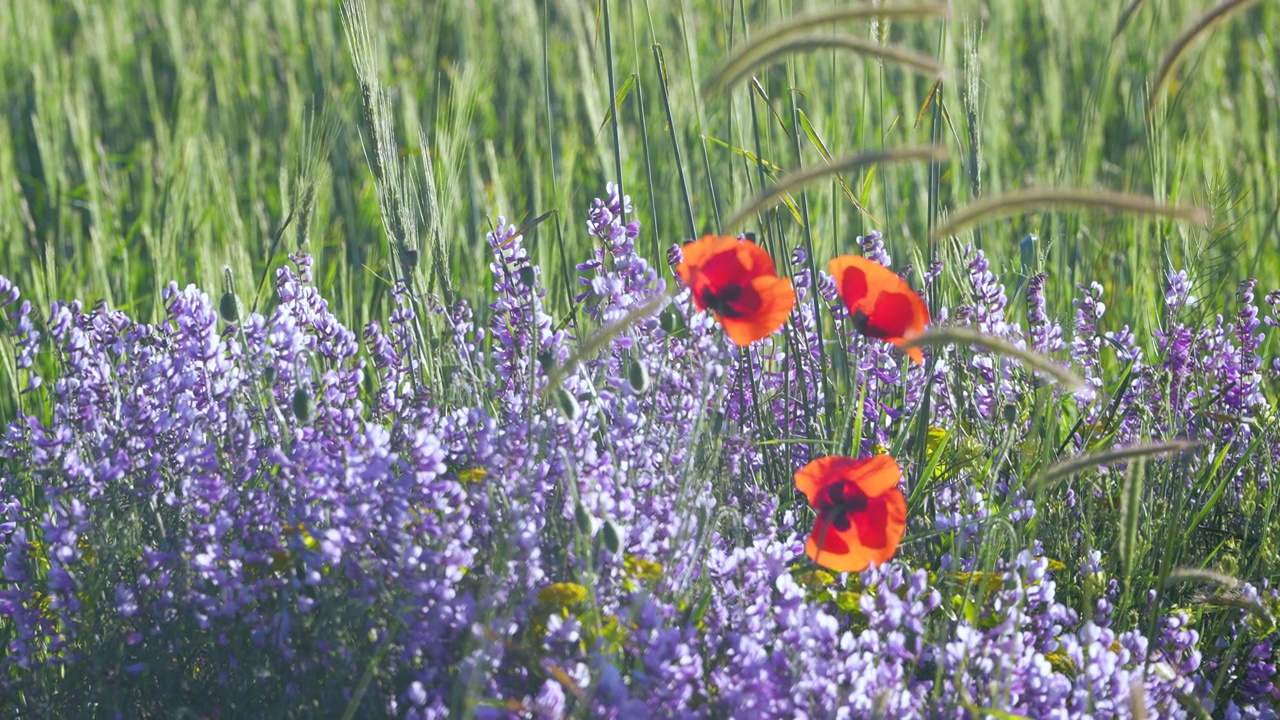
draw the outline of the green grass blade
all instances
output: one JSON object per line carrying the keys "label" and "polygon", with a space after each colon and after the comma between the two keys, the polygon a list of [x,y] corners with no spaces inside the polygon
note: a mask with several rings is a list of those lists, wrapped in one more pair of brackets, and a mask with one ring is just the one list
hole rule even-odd
{"label": "green grass blade", "polygon": [[897,64],[929,77],[945,77],[948,69],[933,58],[897,45],[881,45],[870,40],[855,36],[825,33],[808,33],[775,38],[759,43],[750,43],[728,57],[703,86],[703,95],[711,96],[734,87],[758,68],[771,64],[790,54],[826,50],[844,50],[886,62]]}
{"label": "green grass blade", "polygon": [[968,328],[949,326],[938,326],[929,329],[922,335],[908,342],[907,347],[939,347],[959,344],[985,347],[991,353],[1017,360],[1025,365],[1050,377],[1070,391],[1076,391],[1085,387],[1085,382],[1074,373],[1045,356],[1030,350],[1016,346],[1006,341],[986,335]]}
{"label": "green grass blade", "polygon": [[1165,217],[1201,224],[1206,223],[1208,215],[1203,209],[1159,203],[1149,197],[1115,192],[1080,189],[1050,188],[1030,188],[984,198],[959,210],[933,231],[931,238],[935,240],[956,235],[962,230],[990,218],[1012,215],[1021,212],[1033,212],[1056,207],[1080,207],[1106,212]]}
{"label": "green grass blade", "polygon": [[1126,447],[1095,452],[1072,458],[1054,465],[1041,473],[1027,485],[1033,491],[1043,490],[1066,478],[1097,466],[1182,453],[1200,446],[1199,442],[1181,440],[1163,442],[1131,445]]}
{"label": "green grass blade", "polygon": [[827,164],[802,169],[779,178],[773,187],[764,189],[737,209],[723,225],[724,231],[731,232],[739,228],[749,218],[772,207],[782,197],[837,174],[848,172],[874,164],[940,159],[946,156],[946,149],[936,146],[924,146],[891,149],[883,151],[872,151],[847,155]]}
{"label": "green grass blade", "polygon": [[1258,0],[1225,0],[1198,17],[1177,37],[1166,51],[1153,80],[1150,93],[1150,104],[1145,120],[1150,121],[1152,112],[1171,74],[1194,42],[1209,30],[1233,14],[1253,5]]}
{"label": "green grass blade", "polygon": [[1136,571],[1136,559],[1138,555],[1139,528],[1141,520],[1142,497],[1145,466],[1145,454],[1132,461],[1127,469],[1121,492],[1120,505],[1120,532],[1118,540],[1118,546],[1126,587],[1130,584],[1132,578]]}

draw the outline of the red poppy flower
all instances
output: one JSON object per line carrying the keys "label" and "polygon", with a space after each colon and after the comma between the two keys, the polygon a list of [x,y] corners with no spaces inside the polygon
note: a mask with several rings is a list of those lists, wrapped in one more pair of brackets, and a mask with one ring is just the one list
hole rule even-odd
{"label": "red poppy flower", "polygon": [[[878,263],[860,256],[845,255],[834,258],[829,265],[829,269],[837,284],[837,289],[847,308],[858,331],[868,337],[883,339],[899,347],[922,334],[930,319],[928,310],[923,300],[902,278]],[[908,356],[918,364],[923,364],[923,355],[920,347],[912,347],[906,350]]]}
{"label": "red poppy flower", "polygon": [[806,553],[819,565],[838,572],[862,572],[872,563],[881,564],[893,557],[905,532],[906,499],[897,485],[902,475],[896,462],[890,455],[877,455],[862,459],[834,456],[814,460],[795,473],[796,487],[805,495],[817,514],[812,532],[806,544]]}
{"label": "red poppy flower", "polygon": [[752,242],[728,237],[705,236],[700,240],[686,244],[683,248],[683,260],[677,268],[680,277],[691,290],[695,306],[700,310],[709,310],[717,316],[731,339],[737,344],[744,347],[773,333],[783,325],[794,307],[795,295],[790,280],[777,276],[772,259],[765,250]]}

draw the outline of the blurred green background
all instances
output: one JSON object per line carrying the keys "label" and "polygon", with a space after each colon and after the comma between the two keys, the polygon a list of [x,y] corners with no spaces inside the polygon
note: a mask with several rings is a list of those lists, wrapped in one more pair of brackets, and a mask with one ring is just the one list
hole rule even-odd
{"label": "blurred green background", "polygon": [[[980,198],[1031,185],[1109,188],[1210,209],[1208,226],[1077,211],[1037,212],[985,223],[957,240],[980,243],[1006,272],[1048,270],[1054,308],[1065,317],[1076,282],[1102,281],[1109,307],[1147,331],[1169,266],[1191,268],[1206,309],[1225,308],[1241,278],[1259,276],[1263,292],[1280,284],[1279,49],[1280,6],[1263,2],[1228,19],[1188,49],[1150,123],[1144,122],[1149,85],[1170,42],[1208,6],[1187,0],[1131,3],[1128,25],[1118,30],[1123,4],[960,0],[947,17],[841,24],[850,33],[909,47],[943,61],[953,71],[927,105],[933,79],[853,53],[822,51],[794,55],[757,72],[760,87],[704,96],[700,88],[731,48],[761,40],[769,25],[814,5],[798,2],[719,0],[599,3],[576,0],[409,2],[370,0],[367,72],[386,90],[395,154],[405,162],[404,195],[420,217],[403,241],[423,251],[419,274],[443,268],[461,296],[479,297],[488,281],[483,236],[500,213],[518,225],[555,210],[527,239],[552,288],[563,282],[565,267],[585,257],[585,207],[620,170],[645,230],[639,247],[651,255],[696,233],[720,232],[719,222],[760,188],[756,154],[784,171],[823,163],[815,138],[833,154],[936,142],[950,149],[949,161],[874,167],[844,179],[865,213],[832,181],[808,190],[806,228],[784,211],[757,230],[777,249],[812,242],[819,262],[873,228],[883,232],[898,264],[930,255],[927,233],[946,212]],[[172,279],[219,295],[228,265],[242,299],[253,298],[263,276],[303,243],[317,258],[317,282],[353,328],[384,314],[391,253],[380,212],[360,83],[337,1],[291,0],[196,3],[173,0],[2,0],[0,15],[0,267],[43,312],[52,299],[102,299],[144,319],[161,317],[160,288]],[[1035,263],[1021,266],[1018,241],[1031,232],[1039,236]],[[620,97],[618,153],[609,119],[612,97]],[[566,312],[565,294],[555,292],[552,310]],[[256,307],[269,304],[269,282]],[[435,203],[422,199],[434,183]]]}

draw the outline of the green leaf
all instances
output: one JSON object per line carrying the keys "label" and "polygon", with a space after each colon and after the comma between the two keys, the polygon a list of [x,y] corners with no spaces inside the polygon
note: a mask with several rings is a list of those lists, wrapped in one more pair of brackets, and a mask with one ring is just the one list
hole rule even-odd
{"label": "green leaf", "polygon": [[[797,107],[796,111],[801,129],[808,138],[810,142],[828,163],[832,160],[832,156],[825,143],[814,128],[806,113]],[[841,173],[836,172],[835,178],[844,193],[857,210],[878,225],[882,223],[870,213],[854,194],[844,180]]]}
{"label": "green leaf", "polygon": [[1119,551],[1125,574],[1125,581],[1127,586],[1135,571],[1135,558],[1137,557],[1138,531],[1141,514],[1141,499],[1143,487],[1143,476],[1145,469],[1145,457],[1140,457],[1131,463],[1127,469],[1121,495],[1120,504],[1121,530],[1119,540]]}
{"label": "green leaf", "polygon": [[751,163],[765,168],[769,175],[775,175],[782,170],[782,167],[770,161],[761,159],[749,151],[735,147],[726,142],[712,136],[706,136],[707,140],[751,161]]}
{"label": "green leaf", "polygon": [[637,77],[636,73],[631,73],[616,93],[614,105],[608,109],[600,126],[597,130],[598,135],[613,119],[613,107],[621,108],[631,88],[635,82]]}

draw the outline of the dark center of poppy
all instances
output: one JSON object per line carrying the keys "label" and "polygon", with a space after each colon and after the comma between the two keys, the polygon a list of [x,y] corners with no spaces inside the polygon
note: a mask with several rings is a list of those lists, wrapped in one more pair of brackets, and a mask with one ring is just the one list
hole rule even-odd
{"label": "dark center of poppy", "polygon": [[743,313],[738,310],[732,303],[738,300],[743,294],[743,288],[738,285],[727,285],[716,291],[709,287],[702,292],[702,301],[705,307],[721,317],[734,318],[740,317]]}
{"label": "dark center of poppy", "polygon": [[868,327],[869,317],[860,309],[852,312],[851,322],[856,332],[865,335]]}
{"label": "dark center of poppy", "polygon": [[859,308],[852,313],[851,320],[852,325],[857,332],[867,337],[881,339],[889,337],[890,333],[883,328],[878,327],[871,323],[869,316]]}
{"label": "dark center of poppy", "polygon": [[849,529],[853,516],[866,511],[869,501],[868,496],[854,483],[847,481],[839,481],[822,489],[815,498],[814,507],[821,521],[827,522],[838,531],[842,532]]}

